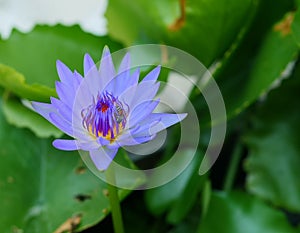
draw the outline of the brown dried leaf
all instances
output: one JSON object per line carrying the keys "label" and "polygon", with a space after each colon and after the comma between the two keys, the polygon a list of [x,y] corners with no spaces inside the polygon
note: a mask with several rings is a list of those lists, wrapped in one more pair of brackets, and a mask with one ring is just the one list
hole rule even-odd
{"label": "brown dried leaf", "polygon": [[177,31],[181,29],[183,26],[185,22],[186,18],[186,14],[185,10],[186,6],[186,0],[179,0],[180,7],[180,11],[181,13],[180,17],[176,19],[176,21],[172,24],[168,26],[169,30],[173,31]]}
{"label": "brown dried leaf", "polygon": [[290,34],[291,32],[291,26],[294,19],[294,15],[296,15],[292,12],[293,13],[288,13],[284,19],[280,22],[275,25],[274,27],[274,31],[276,31],[280,32],[282,36],[286,36]]}
{"label": "brown dried leaf", "polygon": [[80,215],[76,215],[66,220],[54,233],[61,233],[66,232],[73,233],[76,227],[80,224],[82,216]]}

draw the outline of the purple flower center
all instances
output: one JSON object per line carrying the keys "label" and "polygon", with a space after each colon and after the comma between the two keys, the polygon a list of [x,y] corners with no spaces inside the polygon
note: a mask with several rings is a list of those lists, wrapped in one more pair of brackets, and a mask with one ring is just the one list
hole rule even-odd
{"label": "purple flower center", "polygon": [[123,103],[117,99],[119,98],[113,96],[113,95],[106,91],[100,95],[98,93],[96,100],[93,97],[93,103],[86,108],[82,110],[81,114],[82,116],[82,123],[85,129],[87,129],[90,133],[96,137],[102,137],[108,140],[113,141],[119,134],[124,128],[126,124],[129,108],[127,104],[125,104],[126,108],[125,110]]}

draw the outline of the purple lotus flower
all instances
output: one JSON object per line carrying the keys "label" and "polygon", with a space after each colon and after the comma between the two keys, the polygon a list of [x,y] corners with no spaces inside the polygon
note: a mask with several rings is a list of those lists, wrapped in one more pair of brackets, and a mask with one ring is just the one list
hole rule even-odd
{"label": "purple lotus flower", "polygon": [[89,151],[90,156],[96,167],[100,170],[106,170],[109,165],[118,151],[119,147],[136,145],[147,142],[153,139],[158,132],[184,119],[187,114],[152,113],[159,103],[159,100],[153,100],[159,88],[159,83],[157,80],[160,70],[160,65],[154,69],[139,83],[139,69],[131,73],[130,66],[130,55],[126,54],[121,63],[117,73],[114,67],[109,49],[105,47],[103,53],[99,70],[87,53],[84,58],[84,78],[76,71],[72,72],[61,62],[57,60],[57,69],[60,80],[56,82],[56,89],[59,99],[51,97],[51,104],[35,102],[32,102],[33,108],[41,115],[54,125],[65,133],[74,138],[74,140],[61,139],[57,139],[53,142],[53,146],[62,150],[82,150]]}

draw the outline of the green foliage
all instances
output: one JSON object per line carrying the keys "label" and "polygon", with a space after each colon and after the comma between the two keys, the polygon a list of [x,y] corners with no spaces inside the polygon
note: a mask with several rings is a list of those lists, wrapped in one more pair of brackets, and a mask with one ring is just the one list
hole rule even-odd
{"label": "green foliage", "polygon": [[[112,0],[108,6],[107,13],[109,34],[113,37],[123,42],[128,45],[144,43],[162,43],[183,49],[196,57],[205,65],[209,65],[217,58],[221,57],[224,53],[237,38],[247,24],[249,19],[255,10],[257,2],[250,0],[239,1],[233,0],[224,0],[196,1],[198,0],[182,1],[171,0],[163,1],[158,0],[152,1],[147,1],[141,0],[129,2],[120,0]],[[184,2],[182,7],[180,2]]]}
{"label": "green foliage", "polygon": [[[292,31],[294,38],[296,41],[299,47],[300,45],[300,12],[299,10],[295,13],[295,17],[292,23]],[[298,0],[297,2],[298,8],[300,5],[300,1]]]}
{"label": "green foliage", "polygon": [[[70,218],[76,215],[80,215],[80,224],[78,229],[84,229],[96,223],[105,217],[109,212],[109,204],[104,192],[108,189],[105,183],[97,178],[86,168],[81,159],[78,152],[62,152],[53,148],[51,144],[51,140],[39,139],[27,130],[22,129],[18,129],[7,124],[1,112],[0,117],[0,141],[1,145],[0,154],[1,163],[0,164],[0,197],[1,203],[0,214],[1,218],[0,225],[1,232],[7,233],[21,231],[26,232],[37,233],[41,232],[48,233],[54,232],[58,227]],[[128,191],[121,191],[119,197],[124,198]]]}
{"label": "green foliage", "polygon": [[[54,96],[55,92],[54,88],[55,82],[58,78],[56,71],[56,60],[62,60],[71,70],[75,69],[82,74],[82,63],[84,54],[89,53],[97,62],[101,57],[101,51],[107,43],[112,51],[122,48],[119,44],[109,39],[109,37],[98,37],[83,32],[78,26],[68,27],[58,25],[54,27],[44,26],[38,26],[30,33],[24,34],[14,30],[9,40],[0,41],[0,63],[7,66],[0,66],[0,85],[13,92],[20,97],[38,101],[49,101],[49,96]],[[22,74],[15,73],[14,69]],[[10,65],[13,69],[6,67]]]}
{"label": "green foliage", "polygon": [[261,201],[251,196],[241,192],[235,192],[230,194],[220,193],[215,193],[212,197],[211,204],[206,217],[203,219],[203,223],[200,225],[198,233],[228,233],[237,232],[252,233],[256,232],[275,233],[294,233],[296,232],[288,223],[283,213],[277,210],[271,208]]}
{"label": "green foliage", "polygon": [[[199,118],[201,133],[196,155],[185,171],[169,183],[151,190],[137,191],[123,202],[126,232],[175,233],[195,232],[200,233],[256,233],[299,232],[300,226],[300,149],[299,142],[300,122],[299,97],[300,89],[300,62],[299,58],[300,32],[300,0],[286,0],[173,0],[135,1],[109,0],[107,9],[108,35],[100,37],[83,32],[79,26],[37,26],[29,33],[25,34],[14,30],[9,40],[0,40],[0,93],[1,97],[0,126],[0,230],[5,233],[19,232],[30,233],[40,232],[51,233],[75,216],[81,221],[75,230],[87,233],[112,231],[110,221],[103,221],[111,209],[106,194],[106,184],[88,171],[77,152],[64,152],[54,149],[51,143],[55,137],[67,137],[35,113],[22,104],[28,100],[49,102],[49,96],[56,96],[55,83],[58,78],[54,64],[58,58],[72,69],[82,73],[82,61],[85,53],[89,53],[95,60],[99,59],[104,45],[108,45],[111,51],[138,44],[159,43],[177,47],[193,55],[209,68],[219,87],[223,96],[230,125],[222,152],[209,174],[199,176],[198,171],[209,142],[211,121],[206,102],[198,89],[188,94]],[[163,164],[167,158],[171,158],[180,138],[180,127],[174,127],[164,146],[151,157],[142,158],[137,164]],[[122,150],[116,158],[116,163],[124,163],[131,168],[135,166]],[[167,68],[163,68],[160,77],[160,81],[167,81],[170,73]],[[185,142],[186,147],[180,156],[190,156],[189,142]],[[120,190],[119,195],[122,200],[129,194],[131,190]],[[234,148],[238,148],[239,155],[234,157]],[[149,70],[145,68],[141,75],[141,79]],[[166,63],[173,61],[166,56]],[[156,178],[162,174],[153,174]]]}
{"label": "green foliage", "polygon": [[32,130],[38,137],[45,138],[52,136],[56,137],[60,137],[63,133],[58,129],[42,117],[38,115],[32,110],[24,106],[18,99],[5,96],[3,102],[3,111],[4,115],[9,123],[21,128],[28,128]]}
{"label": "green foliage", "polygon": [[[288,19],[288,15],[281,11],[277,13],[276,17],[272,15],[265,15],[265,11],[270,6],[261,2],[261,6],[252,26],[238,46],[228,59],[224,61],[220,68],[216,71],[215,78],[219,80],[218,84],[221,90],[226,106],[226,110],[229,118],[230,118],[240,113],[248,107],[262,95],[268,92],[271,85],[280,78],[287,65],[297,57],[298,49],[293,39],[291,34],[285,34],[276,25],[284,24]],[[277,3],[281,9],[285,6],[277,2]],[[261,21],[267,21],[263,24],[260,24]],[[234,95],[231,93],[234,89]],[[269,24],[265,25],[268,20]]]}
{"label": "green foliage", "polygon": [[269,93],[267,99],[258,109],[257,113],[252,120],[253,128],[246,136],[245,141],[250,149],[250,153],[245,164],[246,169],[248,173],[247,180],[247,187],[249,191],[262,198],[267,200],[276,206],[284,208],[293,211],[300,212],[300,185],[297,178],[300,174],[299,168],[300,160],[300,147],[297,140],[299,132],[300,126],[299,92],[300,84],[299,80],[300,70],[299,64],[295,74],[290,80],[284,80],[281,87]]}
{"label": "green foliage", "polygon": [[[187,168],[180,175],[170,182],[162,186],[152,189],[148,190],[146,193],[146,202],[149,209],[154,215],[160,215],[167,211],[169,212],[167,217],[168,221],[172,223],[176,223],[182,220],[192,207],[196,201],[196,197],[199,192],[202,188],[205,180],[205,176],[198,176],[198,169],[202,158],[201,154],[197,153]],[[185,154],[192,153],[191,151],[187,150],[181,152],[182,156],[185,156]]]}
{"label": "green foliage", "polygon": [[[38,26],[29,34],[23,34],[15,30],[8,41],[0,41],[0,64],[0,81],[0,85],[21,98],[38,101],[49,102],[50,96],[57,96],[54,87],[55,82],[58,78],[55,67],[55,63],[58,59],[63,61],[72,69],[76,69],[82,73],[82,62],[84,54],[88,53],[96,59],[100,59],[101,51],[106,44],[109,44],[112,51],[120,48],[120,45],[114,42],[107,37],[98,37],[84,33],[78,26],[70,27],[65,27],[57,25],[56,27]],[[4,112],[10,123],[20,127],[25,127],[29,128],[39,136],[46,137],[53,135],[57,137],[61,134],[56,129],[39,116],[23,107],[19,104],[10,102],[5,105]]]}
{"label": "green foliage", "polygon": [[18,96],[22,98],[24,98],[32,100],[49,101],[49,97],[52,96],[56,96],[56,93],[54,89],[38,84],[34,84],[30,85],[25,82],[25,77],[12,68],[8,66],[1,64],[0,65],[0,85],[7,90],[12,92]]}

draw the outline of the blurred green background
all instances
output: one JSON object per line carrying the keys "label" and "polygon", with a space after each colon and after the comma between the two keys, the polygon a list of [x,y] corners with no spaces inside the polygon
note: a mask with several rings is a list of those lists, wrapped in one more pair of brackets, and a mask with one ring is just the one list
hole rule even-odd
{"label": "blurred green background", "polygon": [[[49,101],[49,96],[55,96],[54,82],[58,79],[55,68],[55,62],[58,58],[71,68],[82,72],[83,55],[88,51],[95,60],[99,59],[104,45],[108,45],[112,52],[131,45],[153,43],[170,45],[190,53],[210,69],[222,93],[227,111],[228,125],[225,143],[218,160],[208,174],[199,177],[198,171],[202,157],[208,143],[210,128],[205,125],[201,129],[201,137],[195,158],[186,170],[173,181],[161,187],[145,191],[120,190],[126,232],[134,233],[142,232],[157,233],[270,233],[300,233],[300,64],[298,56],[300,41],[300,0],[169,0],[137,1],[109,0],[105,15],[107,22],[107,36],[98,36],[84,31],[77,25],[70,26],[58,25],[53,26],[39,25],[26,34],[14,29],[9,38],[0,40],[0,106],[0,233],[37,233],[82,232],[86,233],[101,232],[113,232],[109,214],[110,208],[106,195],[106,185],[86,168],[77,152],[62,152],[53,148],[51,143],[54,138],[61,137],[62,133],[39,116],[24,106],[24,100]],[[142,167],[160,164],[171,156],[175,149],[180,129],[175,127],[168,131],[168,142],[160,151],[139,161],[135,166]],[[209,114],[200,93],[193,89],[189,95],[200,120]],[[124,152],[118,156],[127,157]],[[71,6],[65,11],[73,11]],[[160,79],[166,79],[162,74]]]}

